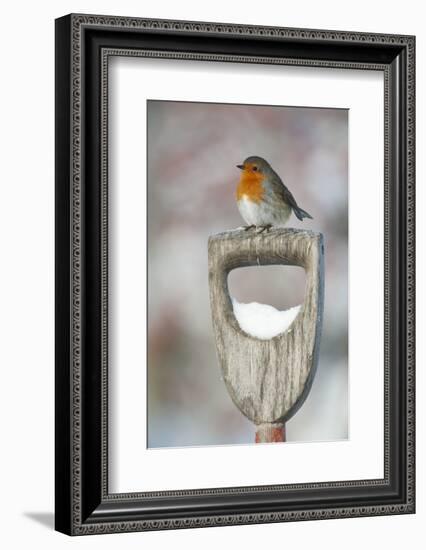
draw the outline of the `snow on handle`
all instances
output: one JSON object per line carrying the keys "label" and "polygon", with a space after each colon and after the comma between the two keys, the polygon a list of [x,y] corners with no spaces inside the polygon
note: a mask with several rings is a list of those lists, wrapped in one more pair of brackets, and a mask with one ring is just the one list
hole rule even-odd
{"label": "snow on handle", "polygon": [[288,331],[300,310],[301,306],[296,306],[287,310],[281,311],[270,305],[255,302],[247,303],[239,303],[236,299],[232,298],[233,310],[240,327],[243,331],[252,336],[261,339],[271,339],[279,334]]}

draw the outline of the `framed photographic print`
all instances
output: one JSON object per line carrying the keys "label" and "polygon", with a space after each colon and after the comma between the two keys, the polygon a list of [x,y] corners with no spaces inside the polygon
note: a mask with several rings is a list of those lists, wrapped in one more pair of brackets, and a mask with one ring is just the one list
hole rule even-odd
{"label": "framed photographic print", "polygon": [[72,535],[413,513],[414,508],[414,228],[415,38],[404,36],[71,14],[56,21],[56,530]]}

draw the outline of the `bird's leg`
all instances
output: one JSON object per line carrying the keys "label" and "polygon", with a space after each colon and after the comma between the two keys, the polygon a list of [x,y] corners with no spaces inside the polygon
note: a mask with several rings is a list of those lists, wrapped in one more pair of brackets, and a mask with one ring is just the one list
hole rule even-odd
{"label": "bird's leg", "polygon": [[269,232],[272,227],[272,224],[267,224],[259,227],[261,227],[261,229],[258,233],[260,234],[264,232],[264,231]]}
{"label": "bird's leg", "polygon": [[245,226],[244,230],[247,231],[256,227],[256,225],[253,224]]}

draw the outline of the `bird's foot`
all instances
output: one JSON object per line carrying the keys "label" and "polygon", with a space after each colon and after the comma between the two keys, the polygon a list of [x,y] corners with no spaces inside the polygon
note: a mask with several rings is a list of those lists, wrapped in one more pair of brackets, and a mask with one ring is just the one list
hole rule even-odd
{"label": "bird's foot", "polygon": [[260,231],[258,231],[258,234],[260,234],[264,232],[264,231],[269,232],[272,227],[272,224],[268,224],[261,226],[257,226],[260,227]]}
{"label": "bird's foot", "polygon": [[256,225],[252,224],[250,225],[248,225],[244,227],[244,230],[247,231],[251,229],[256,228]]}

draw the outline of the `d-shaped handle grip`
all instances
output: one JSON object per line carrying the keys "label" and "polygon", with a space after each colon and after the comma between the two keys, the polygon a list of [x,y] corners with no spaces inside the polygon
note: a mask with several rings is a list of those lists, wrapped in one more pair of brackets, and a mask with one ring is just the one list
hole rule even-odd
{"label": "d-shaped handle grip", "polygon": [[[275,229],[267,233],[256,233],[237,230],[211,236],[209,240],[209,277],[211,309],[218,357],[224,380],[230,396],[242,413],[258,426],[266,424],[281,424],[292,416],[303,403],[311,387],[318,360],[323,311],[324,289],[324,251],[322,234],[304,230],[286,229]],[[303,267],[306,273],[306,286],[304,302],[290,329],[268,340],[262,340],[249,335],[242,331],[235,317],[227,284],[228,274],[232,269],[258,265],[293,265]]]}

